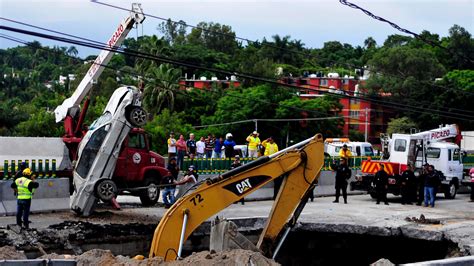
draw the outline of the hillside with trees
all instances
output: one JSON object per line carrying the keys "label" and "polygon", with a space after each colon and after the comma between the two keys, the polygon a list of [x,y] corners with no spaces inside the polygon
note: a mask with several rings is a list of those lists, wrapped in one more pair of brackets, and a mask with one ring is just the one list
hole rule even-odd
{"label": "hillside with trees", "polygon": [[[115,54],[91,92],[92,104],[85,123],[89,123],[99,116],[113,91],[122,84],[137,86],[141,79],[145,82],[144,105],[154,117],[145,127],[152,136],[154,148],[160,152],[164,152],[166,135],[171,131],[187,134],[192,131],[198,135],[215,134],[220,137],[231,131],[241,144],[254,127],[253,123],[232,124],[202,128],[192,128],[200,125],[219,124],[252,119],[333,117],[341,107],[337,98],[330,96],[309,100],[300,100],[295,89],[244,77],[240,87],[226,89],[216,86],[209,90],[181,89],[177,82],[184,77],[216,77],[223,80],[231,78],[223,73],[242,73],[274,81],[286,77],[318,72],[357,76],[355,69],[367,68],[371,75],[365,84],[369,98],[381,101],[379,94],[383,91],[387,96],[382,100],[407,106],[406,110],[400,111],[397,117],[414,121],[420,129],[432,128],[442,123],[457,123],[464,129],[474,129],[474,121],[462,117],[474,116],[474,39],[464,28],[454,25],[445,37],[425,31],[420,34],[423,38],[440,44],[440,48],[417,39],[400,35],[389,35],[383,44],[378,44],[369,36],[360,47],[334,41],[325,42],[322,48],[309,48],[300,40],[295,40],[288,36],[274,35],[271,40],[244,43],[235,39],[236,34],[230,26],[213,23],[202,22],[190,31],[181,23],[168,21],[157,26],[157,35],[126,39],[124,43],[125,52],[139,52],[164,57],[187,64],[186,66],[169,64],[139,57],[135,53]],[[0,136],[62,136],[62,123],[55,124],[53,110],[74,91],[95,57],[77,58],[77,47],[46,47],[36,41],[13,48],[0,50]],[[259,130],[264,137],[272,135],[284,146],[289,131],[291,140],[297,141],[310,136],[317,132],[336,137],[341,134],[340,126],[343,120],[332,120],[300,122],[259,122]],[[66,79],[62,85],[58,81],[60,76],[67,76],[75,73],[75,80]],[[428,111],[423,113],[415,112],[409,106],[420,107]]]}

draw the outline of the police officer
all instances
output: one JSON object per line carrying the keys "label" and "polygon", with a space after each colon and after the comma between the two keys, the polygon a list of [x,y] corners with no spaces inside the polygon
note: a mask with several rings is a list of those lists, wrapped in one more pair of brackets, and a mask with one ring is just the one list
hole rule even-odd
{"label": "police officer", "polygon": [[380,170],[375,174],[374,181],[373,181],[375,186],[377,198],[377,200],[376,204],[380,204],[380,201],[384,201],[385,205],[389,205],[387,198],[388,182],[388,175],[384,170],[384,164],[380,164]]}
{"label": "police officer", "polygon": [[[23,175],[22,177],[18,178],[12,183],[11,188],[16,192],[17,196],[17,213],[16,217],[17,225],[28,230],[29,226],[29,216],[32,197],[34,190],[40,186],[35,180],[34,176],[29,168],[25,168],[22,173]],[[21,218],[22,218],[23,216],[23,222]]]}
{"label": "police officer", "polygon": [[402,202],[401,200],[402,205],[409,204],[411,205],[412,197],[413,193],[411,192],[415,190],[413,189],[414,185],[415,179],[416,178],[414,174],[412,165],[408,164],[406,170],[402,173],[401,178],[401,188]]}
{"label": "police officer", "polygon": [[344,203],[347,204],[347,185],[348,185],[347,181],[351,176],[351,170],[347,164],[347,160],[345,158],[341,158],[340,160],[340,164],[336,167],[337,166],[332,166],[333,170],[334,168],[336,172],[335,179],[335,183],[336,197],[335,201],[332,202],[337,203],[339,202],[340,193],[340,190],[342,190],[343,197],[344,199]]}

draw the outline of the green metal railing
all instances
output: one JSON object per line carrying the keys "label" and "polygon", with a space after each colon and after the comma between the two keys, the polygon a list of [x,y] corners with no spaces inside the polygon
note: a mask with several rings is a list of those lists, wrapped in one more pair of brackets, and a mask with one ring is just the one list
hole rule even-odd
{"label": "green metal railing", "polygon": [[[44,160],[40,159],[37,161],[33,159],[30,165],[30,160],[25,160],[26,164],[38,178],[53,178],[57,177],[56,173],[57,169],[57,163],[55,158],[51,160],[47,159]],[[16,160],[18,161],[13,160],[9,161],[10,160],[4,160],[3,167],[0,167],[0,171],[2,174],[2,178],[5,180],[9,179],[13,179],[15,175],[18,170],[19,165],[24,161],[22,160]]]}

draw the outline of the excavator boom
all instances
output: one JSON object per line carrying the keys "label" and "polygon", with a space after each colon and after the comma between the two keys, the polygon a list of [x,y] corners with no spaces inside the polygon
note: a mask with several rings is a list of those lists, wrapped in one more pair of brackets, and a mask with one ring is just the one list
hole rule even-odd
{"label": "excavator boom", "polygon": [[[319,134],[314,137],[283,150],[273,155],[262,157],[255,161],[232,170],[213,180],[208,180],[178,200],[164,215],[155,231],[149,257],[160,256],[167,261],[172,260],[181,255],[181,248],[183,243],[199,225],[228,206],[253,192],[273,180],[281,176],[284,179],[259,242],[258,246],[270,250],[274,245],[282,229],[287,225],[295,222],[290,220],[295,217],[295,211],[301,211],[302,201],[306,200],[305,196],[314,186],[324,163],[324,146],[322,136]],[[263,251],[267,254],[271,254],[271,251]]]}

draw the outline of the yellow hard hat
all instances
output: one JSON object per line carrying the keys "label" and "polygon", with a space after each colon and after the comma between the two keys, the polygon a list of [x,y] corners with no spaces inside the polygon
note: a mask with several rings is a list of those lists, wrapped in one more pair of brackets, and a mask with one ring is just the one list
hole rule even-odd
{"label": "yellow hard hat", "polygon": [[22,173],[23,175],[27,176],[31,176],[32,172],[30,168],[25,168]]}

